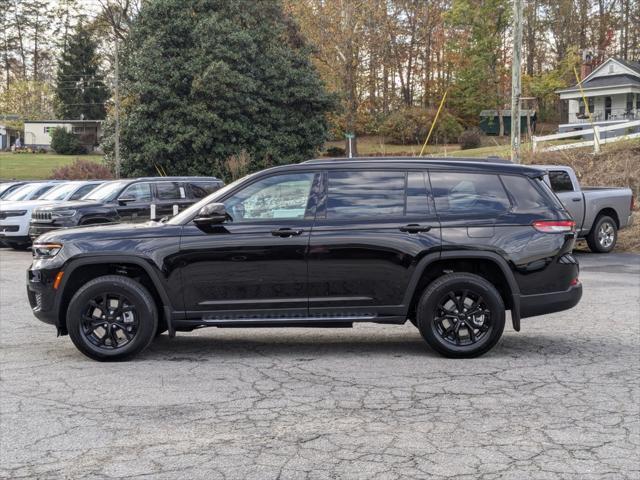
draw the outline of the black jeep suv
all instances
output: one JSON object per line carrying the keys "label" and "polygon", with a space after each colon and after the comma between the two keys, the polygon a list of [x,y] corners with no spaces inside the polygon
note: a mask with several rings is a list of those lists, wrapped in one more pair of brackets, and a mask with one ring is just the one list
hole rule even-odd
{"label": "black jeep suv", "polygon": [[151,177],[117,180],[105,183],[78,201],[54,204],[36,208],[30,222],[29,235],[33,241],[42,234],[56,229],[80,226],[122,222],[138,222],[157,219],[173,215],[220,188],[224,185],[222,181],[214,177]]}
{"label": "black jeep suv", "polygon": [[582,295],[578,263],[571,253],[575,242],[574,222],[542,179],[543,171],[522,166],[486,162],[389,158],[347,160],[320,160],[268,169],[229,184],[166,222],[70,229],[43,235],[33,247],[34,261],[28,272],[28,296],[35,316],[68,335],[79,350],[95,360],[121,359],[141,352],[161,332],[189,331],[202,327],[347,327],[358,321],[400,325],[410,319],[433,349],[449,357],[473,357],[489,351],[500,338],[505,324],[505,310],[510,310],[514,329],[519,331],[521,318],[569,309],[577,304]]}

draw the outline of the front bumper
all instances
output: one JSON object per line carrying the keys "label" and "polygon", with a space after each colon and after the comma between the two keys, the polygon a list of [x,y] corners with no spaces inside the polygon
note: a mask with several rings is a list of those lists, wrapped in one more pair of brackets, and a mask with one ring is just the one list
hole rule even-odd
{"label": "front bumper", "polygon": [[578,304],[582,296],[582,283],[576,285],[571,287],[565,291],[530,295],[520,295],[520,317],[523,318],[563,311],[572,308]]}
{"label": "front bumper", "polygon": [[55,325],[60,328],[57,314],[56,297],[57,291],[53,289],[53,282],[56,274],[46,271],[29,269],[27,272],[27,296],[34,316],[45,323]]}

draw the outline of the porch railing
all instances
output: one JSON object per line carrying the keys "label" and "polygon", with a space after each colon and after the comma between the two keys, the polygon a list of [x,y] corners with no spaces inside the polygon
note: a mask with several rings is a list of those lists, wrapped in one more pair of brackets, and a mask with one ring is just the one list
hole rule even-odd
{"label": "porch railing", "polygon": [[[592,114],[592,121],[596,122],[609,121],[627,121],[640,120],[640,109],[633,109],[629,110],[625,109],[613,109],[609,112],[605,112],[604,110],[597,109]],[[586,113],[582,114],[578,113],[570,113],[568,119],[568,123],[590,123],[590,120]]]}

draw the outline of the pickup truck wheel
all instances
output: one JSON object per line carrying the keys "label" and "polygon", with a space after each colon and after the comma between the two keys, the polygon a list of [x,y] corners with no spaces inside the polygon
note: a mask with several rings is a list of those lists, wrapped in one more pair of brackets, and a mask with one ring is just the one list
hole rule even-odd
{"label": "pickup truck wheel", "polygon": [[446,357],[457,358],[467,358],[479,356],[490,350],[500,340],[505,324],[505,308],[500,294],[492,284],[480,276],[467,273],[455,273],[445,275],[437,279],[426,288],[420,299],[417,310],[418,328],[425,341],[435,350]]}
{"label": "pickup truck wheel", "polygon": [[87,283],[76,292],[70,302],[67,313],[67,327],[71,339],[76,347],[87,356],[98,361],[119,360],[131,357],[145,349],[152,341],[158,326],[157,310],[153,298],[146,288],[134,280],[123,276],[110,275],[96,278]]}
{"label": "pickup truck wheel", "polygon": [[602,216],[598,217],[591,231],[587,237],[587,242],[591,251],[595,253],[607,253],[612,251],[615,247],[617,240],[617,226],[615,221],[610,216]]}

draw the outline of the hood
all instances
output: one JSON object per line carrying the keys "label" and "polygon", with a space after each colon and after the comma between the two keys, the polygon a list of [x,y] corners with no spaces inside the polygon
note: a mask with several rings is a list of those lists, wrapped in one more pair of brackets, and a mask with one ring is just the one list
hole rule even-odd
{"label": "hood", "polygon": [[106,225],[99,225],[83,227],[78,227],[53,231],[42,235],[39,239],[39,243],[46,242],[59,242],[63,243],[76,241],[91,242],[119,239],[135,239],[155,237],[174,236],[179,236],[182,226],[175,226],[153,221],[134,224],[125,223]]}
{"label": "hood", "polygon": [[60,203],[50,200],[28,200],[24,201],[4,201],[0,203],[0,211],[25,209],[23,210],[31,210],[34,208],[44,206],[46,205]]}
{"label": "hood", "polygon": [[94,201],[85,201],[79,200],[77,201],[68,201],[56,203],[49,202],[45,202],[43,208],[42,206],[41,211],[48,211],[62,209],[79,209],[85,207],[105,207],[106,205],[100,202]]}

